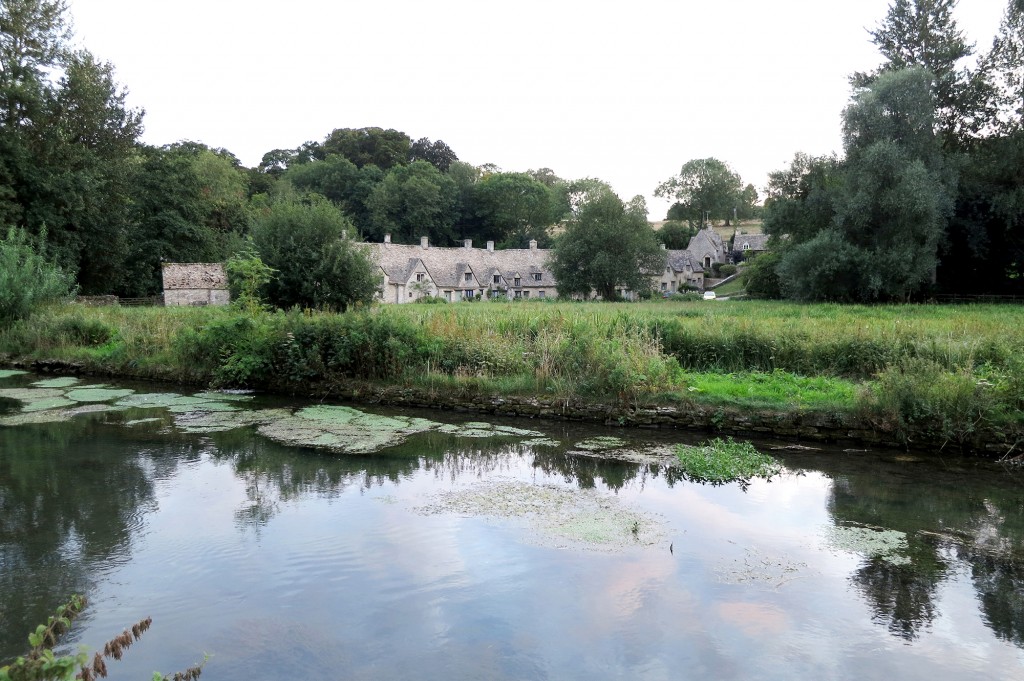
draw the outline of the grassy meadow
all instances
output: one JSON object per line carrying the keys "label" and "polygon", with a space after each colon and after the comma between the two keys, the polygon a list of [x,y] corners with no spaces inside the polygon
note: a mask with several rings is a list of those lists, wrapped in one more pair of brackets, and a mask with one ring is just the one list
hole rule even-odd
{"label": "grassy meadow", "polygon": [[759,301],[655,301],[642,303],[491,302],[427,305],[377,306],[343,315],[294,311],[248,315],[230,308],[131,308],[66,305],[48,308],[0,333],[0,352],[9,359],[53,359],[82,363],[88,370],[135,376],[301,392],[314,384],[323,389],[357,380],[461,394],[507,394],[575,398],[623,406],[665,404],[850,413],[899,428],[925,428],[962,442],[981,427],[1021,429],[1024,409],[1024,307],[991,305],[935,306],[850,306]]}

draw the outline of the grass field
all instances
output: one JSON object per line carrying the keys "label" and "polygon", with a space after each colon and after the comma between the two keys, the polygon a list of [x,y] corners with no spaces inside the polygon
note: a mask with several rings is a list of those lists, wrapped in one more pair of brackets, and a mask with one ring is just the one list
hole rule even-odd
{"label": "grass field", "polygon": [[70,305],[50,308],[0,333],[0,352],[11,358],[56,359],[79,362],[94,370],[235,385],[298,389],[307,384],[354,379],[467,392],[573,397],[623,404],[702,404],[744,408],[844,412],[873,415],[878,420],[908,425],[923,424],[958,437],[987,424],[1019,426],[1024,410],[1024,307],[989,305],[937,306],[849,306],[758,301],[657,301],[643,303],[489,302],[431,305],[380,306],[343,315],[291,311],[249,317],[230,308],[92,308]]}

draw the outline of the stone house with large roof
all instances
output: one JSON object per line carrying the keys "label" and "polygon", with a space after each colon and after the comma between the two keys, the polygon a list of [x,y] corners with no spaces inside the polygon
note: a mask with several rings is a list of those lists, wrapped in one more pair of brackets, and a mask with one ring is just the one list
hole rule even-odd
{"label": "stone house with large roof", "polygon": [[687,249],[696,259],[703,269],[710,269],[714,263],[729,263],[729,244],[716,232],[710,228],[704,228],[691,238],[688,244]]}
{"label": "stone house with large roof", "polygon": [[485,248],[473,248],[472,240],[466,239],[462,247],[451,248],[431,246],[427,237],[422,237],[419,245],[391,244],[390,235],[386,235],[384,243],[369,245],[372,256],[380,268],[382,279],[381,298],[384,303],[407,303],[426,296],[439,297],[452,302],[478,298],[541,299],[557,296],[556,281],[547,266],[550,250],[537,248],[536,240],[531,240],[528,249],[513,249],[495,250],[493,241],[488,241]]}
{"label": "stone house with large roof", "polygon": [[[408,303],[427,296],[438,297],[453,302],[471,299],[542,299],[558,297],[557,282],[548,266],[551,250],[537,248],[537,241],[531,241],[527,249],[494,249],[494,241],[488,241],[485,248],[474,248],[470,239],[464,240],[462,247],[438,247],[430,245],[428,237],[421,237],[420,245],[405,245],[392,243],[389,235],[385,235],[384,243],[368,244],[371,256],[380,268],[381,284],[380,301],[391,304]],[[666,265],[663,271],[650,273],[654,290],[665,293],[674,292],[684,285],[703,289],[704,275],[702,264],[687,250],[666,250]],[[628,299],[634,299],[636,294],[623,288],[619,293]]]}

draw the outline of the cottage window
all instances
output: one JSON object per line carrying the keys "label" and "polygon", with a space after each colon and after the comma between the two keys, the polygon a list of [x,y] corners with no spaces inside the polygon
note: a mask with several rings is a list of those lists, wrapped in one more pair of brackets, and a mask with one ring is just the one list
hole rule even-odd
{"label": "cottage window", "polygon": [[424,273],[417,273],[416,276],[416,281],[421,283],[424,279]]}
{"label": "cottage window", "polygon": [[531,291],[525,290],[527,291],[523,291],[523,298],[529,298],[530,292]]}
{"label": "cottage window", "polygon": [[516,277],[514,280],[514,286],[517,287],[521,286],[521,281],[520,277]]}
{"label": "cottage window", "polygon": [[543,299],[544,298],[546,297],[546,292],[543,290],[542,290],[538,292],[538,297]]}
{"label": "cottage window", "polygon": [[516,290],[514,293],[514,297],[517,298],[521,298],[523,292],[519,290]]}
{"label": "cottage window", "polygon": [[662,292],[667,291],[667,284],[666,282],[662,282],[661,285],[661,290],[664,291]]}
{"label": "cottage window", "polygon": [[472,281],[472,273],[468,272],[464,274],[464,279],[467,283]]}
{"label": "cottage window", "polygon": [[745,251],[750,250],[750,244],[746,242],[742,244],[742,250]]}
{"label": "cottage window", "polygon": [[493,284],[500,284],[501,279],[500,275],[494,275],[493,278]]}
{"label": "cottage window", "polygon": [[537,282],[540,282],[542,278],[542,274],[540,273],[534,273],[533,276],[533,280]]}

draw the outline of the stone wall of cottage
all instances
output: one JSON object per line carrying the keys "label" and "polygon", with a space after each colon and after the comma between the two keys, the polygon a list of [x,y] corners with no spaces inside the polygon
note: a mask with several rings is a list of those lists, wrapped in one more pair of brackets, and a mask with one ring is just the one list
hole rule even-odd
{"label": "stone wall of cottage", "polygon": [[226,271],[221,263],[164,263],[162,269],[164,305],[172,306],[227,305],[230,301]]}

